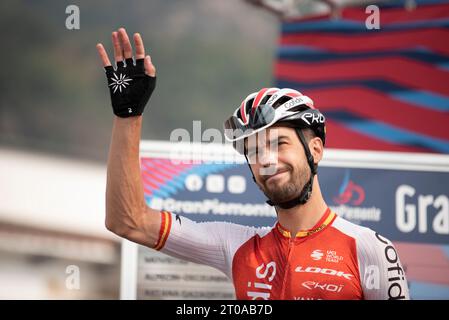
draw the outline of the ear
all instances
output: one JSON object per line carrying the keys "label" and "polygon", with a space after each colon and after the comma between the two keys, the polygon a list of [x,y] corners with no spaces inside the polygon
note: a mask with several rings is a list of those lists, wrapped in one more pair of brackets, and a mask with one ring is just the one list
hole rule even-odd
{"label": "ear", "polygon": [[309,149],[314,159],[314,163],[317,164],[321,161],[323,156],[324,148],[322,141],[319,137],[313,137],[309,142]]}

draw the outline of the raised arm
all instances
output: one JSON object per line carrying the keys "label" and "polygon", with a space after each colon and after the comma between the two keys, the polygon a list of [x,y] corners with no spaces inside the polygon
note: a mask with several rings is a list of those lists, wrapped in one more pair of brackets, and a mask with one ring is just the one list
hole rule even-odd
{"label": "raised arm", "polygon": [[[160,224],[160,212],[149,208],[145,202],[140,168],[139,151],[143,109],[148,101],[155,86],[155,68],[149,55],[145,56],[145,52],[143,42],[139,34],[134,34],[135,51],[135,65],[132,59],[132,47],[124,27],[117,31],[112,33],[115,60],[118,68],[114,69],[102,44],[97,44],[97,49],[105,69],[111,96],[112,105],[115,115],[110,146],[107,171],[106,208],[106,228],[114,233],[131,241],[151,247],[155,245],[158,239]],[[126,67],[122,61],[126,60]]]}

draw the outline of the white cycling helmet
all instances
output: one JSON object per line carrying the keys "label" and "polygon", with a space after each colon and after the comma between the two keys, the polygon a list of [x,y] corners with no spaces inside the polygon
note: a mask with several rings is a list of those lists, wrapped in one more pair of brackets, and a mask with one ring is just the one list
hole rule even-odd
{"label": "white cycling helmet", "polygon": [[[244,144],[237,145],[237,141],[244,141],[244,139],[275,124],[282,123],[294,128],[303,147],[311,172],[310,178],[299,195],[292,200],[282,203],[275,203],[270,200],[267,201],[268,204],[287,209],[299,205],[306,203],[311,196],[314,176],[317,172],[317,164],[315,164],[302,130],[307,128],[312,130],[322,141],[325,145],[325,118],[321,112],[314,108],[313,101],[308,97],[293,89],[286,88],[282,89],[276,88],[264,88],[259,91],[251,94],[246,97],[235,111],[232,116],[227,119],[224,124],[225,138],[229,141],[233,142],[233,146],[238,152],[246,155],[244,151]],[[256,183],[256,180],[253,173],[253,178]],[[251,167],[248,162],[251,172]]]}
{"label": "white cycling helmet", "polygon": [[279,122],[287,122],[300,129],[309,128],[325,143],[325,118],[320,111],[314,108],[312,100],[308,97],[293,89],[264,88],[259,91],[251,94],[246,97],[235,111],[232,116],[227,119],[224,124],[225,134],[225,138],[229,141],[236,142],[267,128]]}

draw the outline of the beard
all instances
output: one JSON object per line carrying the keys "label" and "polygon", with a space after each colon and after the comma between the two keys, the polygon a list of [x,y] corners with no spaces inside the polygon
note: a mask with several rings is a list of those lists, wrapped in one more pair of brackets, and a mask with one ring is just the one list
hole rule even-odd
{"label": "beard", "polygon": [[296,170],[292,167],[288,165],[281,168],[277,168],[278,171],[282,170],[287,169],[288,179],[287,181],[275,182],[268,181],[268,182],[264,179],[262,183],[258,183],[260,188],[267,198],[271,200],[275,204],[286,202],[291,200],[300,195],[305,185],[310,179],[310,171],[306,165],[302,169],[296,168]]}

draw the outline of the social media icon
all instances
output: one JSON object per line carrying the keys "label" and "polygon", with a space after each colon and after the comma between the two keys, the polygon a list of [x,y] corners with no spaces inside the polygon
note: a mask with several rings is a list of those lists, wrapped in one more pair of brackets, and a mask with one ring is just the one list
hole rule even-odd
{"label": "social media icon", "polygon": [[235,194],[240,194],[245,192],[246,188],[246,179],[242,176],[238,175],[234,175],[229,177],[227,183],[227,187],[229,192]]}
{"label": "social media icon", "polygon": [[211,193],[222,193],[224,190],[225,185],[224,178],[222,175],[209,175],[206,179],[206,190]]}
{"label": "social media icon", "polygon": [[203,180],[199,175],[193,174],[191,174],[187,176],[185,180],[185,185],[186,189],[192,192],[194,192],[198,191],[202,188],[203,184]]}

